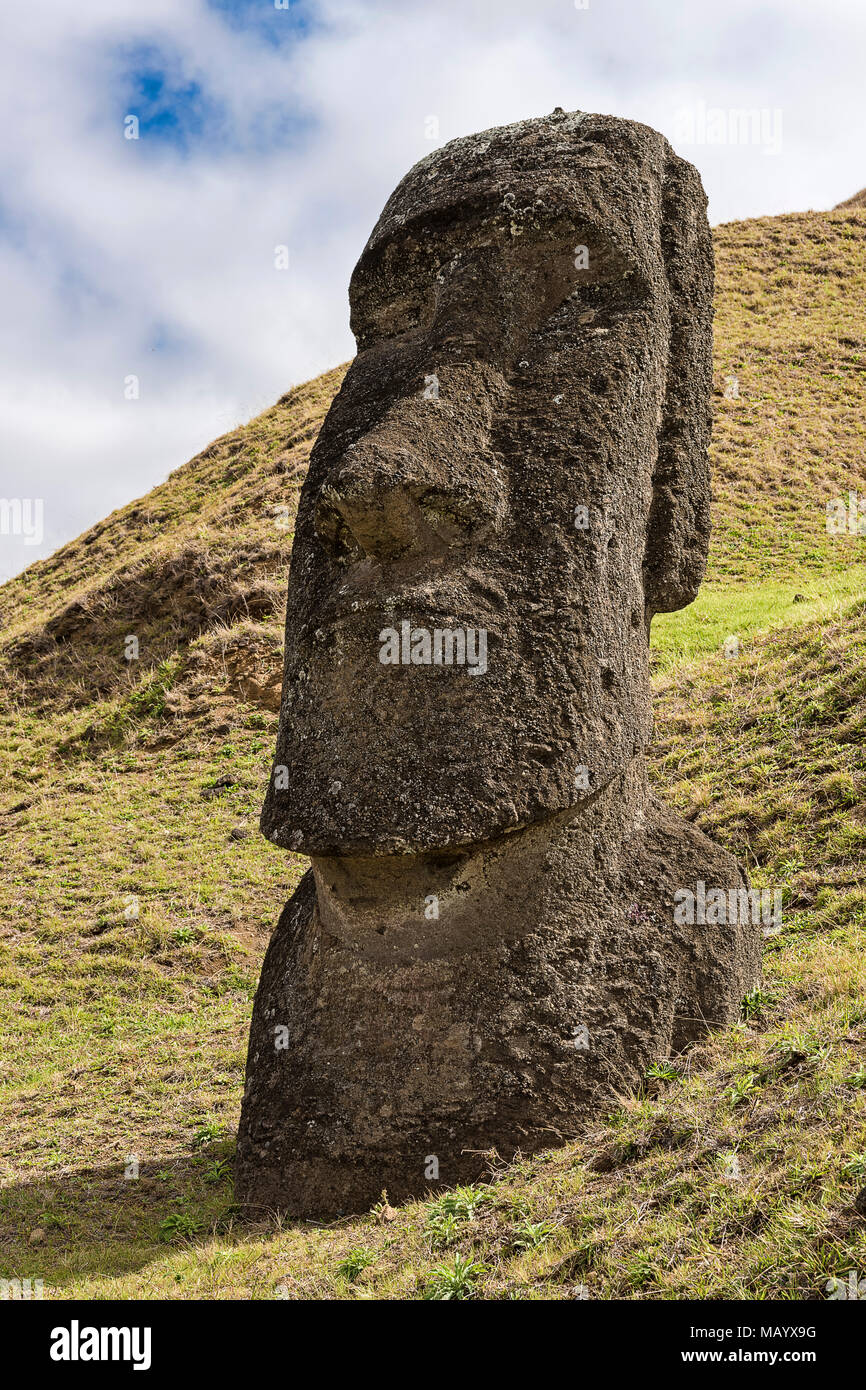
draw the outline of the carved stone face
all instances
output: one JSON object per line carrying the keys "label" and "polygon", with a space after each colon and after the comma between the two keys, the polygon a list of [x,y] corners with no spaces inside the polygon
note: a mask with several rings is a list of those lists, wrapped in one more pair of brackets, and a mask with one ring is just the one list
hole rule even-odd
{"label": "carved stone face", "polygon": [[349,299],[358,352],[318,437],[301,497],[289,581],[285,682],[276,764],[263,815],[263,829],[277,843],[309,853],[388,854],[447,849],[487,839],[575,806],[613,778],[648,742],[651,724],[647,642],[651,613],[689,603],[701,580],[708,538],[707,417],[713,264],[702,189],[697,175],[650,129],[610,118],[556,115],[453,142],[415,167],[392,195],[353,274]]}

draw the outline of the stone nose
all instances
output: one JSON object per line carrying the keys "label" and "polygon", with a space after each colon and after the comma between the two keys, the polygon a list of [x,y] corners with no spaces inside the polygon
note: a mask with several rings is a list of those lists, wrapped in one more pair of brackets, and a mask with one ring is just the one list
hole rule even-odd
{"label": "stone nose", "polygon": [[318,538],[334,557],[344,561],[369,557],[384,563],[404,558],[429,556],[474,543],[500,522],[504,513],[504,494],[498,475],[492,467],[487,478],[480,469],[477,476],[457,475],[444,467],[427,471],[410,452],[402,449],[389,456],[358,446],[349,452],[330,482],[323,486],[316,503],[314,526]]}

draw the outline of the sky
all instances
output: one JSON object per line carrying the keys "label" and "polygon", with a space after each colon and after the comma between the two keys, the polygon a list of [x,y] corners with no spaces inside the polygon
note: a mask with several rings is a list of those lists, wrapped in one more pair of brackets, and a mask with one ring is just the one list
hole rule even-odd
{"label": "sky", "polygon": [[0,24],[0,581],[10,577],[153,486],[213,439],[270,406],[284,391],[353,355],[346,291],[351,270],[388,195],[413,163],[454,137],[562,108],[615,114],[655,126],[703,173],[712,223],[833,205],[866,185],[863,89],[866,6],[858,0],[505,0],[54,0],[4,5]]}

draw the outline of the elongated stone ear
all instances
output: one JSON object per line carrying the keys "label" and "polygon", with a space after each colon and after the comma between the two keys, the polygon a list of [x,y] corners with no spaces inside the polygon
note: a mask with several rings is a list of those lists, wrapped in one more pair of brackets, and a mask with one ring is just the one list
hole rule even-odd
{"label": "elongated stone ear", "polygon": [[658,435],[658,447],[644,561],[644,586],[648,616],[684,607],[695,598],[705,570],[710,534],[710,485],[708,447],[711,429],[712,335],[714,267],[712,239],[706,213],[707,200],[697,169],[673,154],[668,162],[662,192],[662,244],[670,298],[670,348],[666,393]]}

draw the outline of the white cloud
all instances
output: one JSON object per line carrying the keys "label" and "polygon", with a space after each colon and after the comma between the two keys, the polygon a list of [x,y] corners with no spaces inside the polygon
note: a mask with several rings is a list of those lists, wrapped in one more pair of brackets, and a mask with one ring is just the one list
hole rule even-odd
{"label": "white cloud", "polygon": [[[81,0],[4,7],[0,47],[0,288],[6,311],[0,330],[0,496],[45,497],[46,537],[41,550],[0,535],[0,577],[7,576],[158,481],[216,434],[268,405],[281,391],[351,355],[346,289],[349,273],[386,197],[408,167],[432,148],[423,131],[426,116],[438,116],[441,140],[561,107],[614,112],[658,126],[673,138],[679,109],[761,107],[782,112],[783,146],[768,156],[759,145],[680,148],[702,168],[714,221],[833,204],[864,184],[860,72],[866,17],[857,0],[829,0],[819,8],[802,0],[735,0],[713,8],[684,0],[593,0],[584,12],[568,0],[438,0],[333,0],[278,12],[267,2],[233,7],[232,23],[202,0]],[[184,151],[145,133],[138,142],[123,139],[122,120],[132,101],[128,57],[136,46],[160,55],[173,86],[197,83],[206,100],[203,129]],[[123,400],[123,379],[132,372],[141,377],[141,401]],[[290,271],[274,270],[274,246],[290,246]]]}

